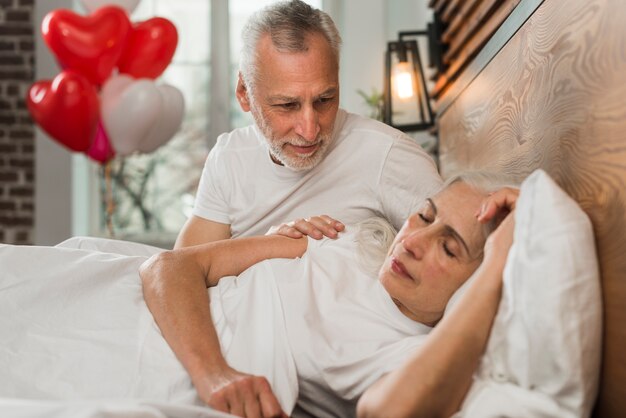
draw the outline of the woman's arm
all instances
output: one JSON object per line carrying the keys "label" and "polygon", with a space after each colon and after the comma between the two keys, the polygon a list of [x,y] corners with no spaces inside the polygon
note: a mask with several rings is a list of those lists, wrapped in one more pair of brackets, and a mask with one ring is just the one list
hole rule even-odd
{"label": "woman's arm", "polygon": [[306,249],[307,239],[294,239],[281,236],[265,236],[219,241],[173,251],[167,251],[150,258],[140,269],[145,300],[166,340],[190,375],[201,399],[216,409],[242,416],[251,408],[263,413],[258,416],[281,416],[280,407],[265,379],[240,373],[230,368],[221,354],[219,341],[211,318],[207,288],[216,285],[221,277],[239,274],[252,265],[269,258],[294,258],[302,255]]}
{"label": "woman's arm", "polygon": [[[502,273],[512,240],[514,223],[513,216],[509,215],[489,238],[485,247],[485,257],[470,287],[452,310],[446,314],[427,339],[425,344],[411,356],[404,366],[386,375],[368,389],[358,402],[357,415],[362,418],[381,417],[449,417],[458,410],[471,384],[473,374],[477,367],[488,341],[490,330],[498,309],[502,287]],[[514,208],[514,201],[512,205],[504,204],[506,210]],[[493,201],[485,207],[493,209]],[[498,195],[490,199],[498,199],[502,196]]]}

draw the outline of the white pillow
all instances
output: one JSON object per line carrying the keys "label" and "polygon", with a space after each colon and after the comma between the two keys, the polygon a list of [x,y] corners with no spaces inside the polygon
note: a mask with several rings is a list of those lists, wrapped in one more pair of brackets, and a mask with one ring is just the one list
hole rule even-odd
{"label": "white pillow", "polygon": [[600,281],[592,226],[587,216],[573,200],[542,170],[537,170],[523,182],[516,208],[516,221],[513,245],[506,262],[502,299],[493,326],[486,351],[458,417],[578,417],[589,416],[597,394],[600,367],[602,322]]}

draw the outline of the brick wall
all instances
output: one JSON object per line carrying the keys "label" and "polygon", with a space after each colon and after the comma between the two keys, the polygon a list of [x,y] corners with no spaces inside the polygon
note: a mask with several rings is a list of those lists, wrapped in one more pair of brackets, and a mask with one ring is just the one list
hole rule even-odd
{"label": "brick wall", "polygon": [[33,240],[34,214],[34,127],[26,107],[25,100],[28,88],[34,80],[34,28],[33,24],[34,0],[0,0],[0,243],[23,244],[31,244]]}

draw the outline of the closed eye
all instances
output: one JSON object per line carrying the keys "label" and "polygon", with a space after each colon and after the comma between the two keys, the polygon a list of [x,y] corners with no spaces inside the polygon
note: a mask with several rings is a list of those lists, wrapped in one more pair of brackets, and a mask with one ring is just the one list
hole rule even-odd
{"label": "closed eye", "polygon": [[431,224],[433,221],[425,216],[424,214],[418,213],[419,217],[423,222],[427,224]]}
{"label": "closed eye", "polygon": [[456,256],[449,248],[446,242],[444,241],[442,245],[443,247],[443,249],[447,257],[452,258],[456,258]]}

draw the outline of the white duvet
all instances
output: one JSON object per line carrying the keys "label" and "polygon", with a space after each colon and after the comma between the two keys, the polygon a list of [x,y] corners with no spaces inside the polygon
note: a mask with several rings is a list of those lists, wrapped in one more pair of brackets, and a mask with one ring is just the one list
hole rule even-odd
{"label": "white duvet", "polygon": [[[0,417],[220,417],[227,416],[202,406],[187,374],[167,345],[144,302],[137,271],[145,256],[132,256],[67,248],[0,246],[0,375]],[[144,253],[154,252],[149,246]]]}

